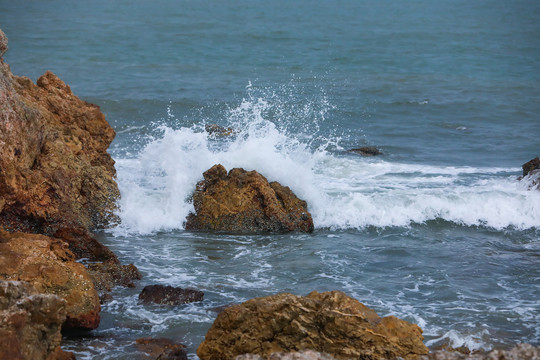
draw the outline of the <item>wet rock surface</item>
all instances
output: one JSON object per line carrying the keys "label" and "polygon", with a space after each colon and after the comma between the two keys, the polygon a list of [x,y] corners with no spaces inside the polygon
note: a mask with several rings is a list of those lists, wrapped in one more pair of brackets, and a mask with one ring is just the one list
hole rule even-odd
{"label": "wet rock surface", "polygon": [[185,346],[181,344],[176,343],[170,339],[164,338],[141,338],[136,340],[137,348],[141,351],[143,351],[149,355],[149,359],[164,360],[187,360],[187,355],[185,351]]}
{"label": "wet rock surface", "polygon": [[176,305],[180,305],[203,300],[204,294],[203,292],[193,289],[186,288],[186,289],[176,287],[159,285],[149,285],[144,287],[138,298],[140,303],[147,304]]}
{"label": "wet rock surface", "polygon": [[64,329],[94,329],[98,327],[100,320],[100,306],[98,294],[94,287],[92,280],[83,265],[75,261],[75,257],[68,248],[66,244],[60,240],[41,235],[21,233],[9,233],[0,230],[0,279],[4,280],[25,281],[29,283],[41,293],[56,295],[66,301],[66,311],[67,315]]}
{"label": "wet rock surface", "polygon": [[356,153],[357,154],[368,157],[381,155],[383,154],[377,147],[373,146],[366,146],[364,147],[356,148],[348,150],[348,152]]}
{"label": "wet rock surface", "polygon": [[208,332],[204,341],[199,347],[197,353],[201,360],[220,359],[233,359],[239,355],[251,353],[265,357],[277,352],[289,352],[309,349],[329,354],[337,359],[386,359],[400,357],[407,359],[414,359],[420,355],[428,354],[428,350],[423,343],[422,331],[418,326],[392,316],[381,318],[373,311],[354,299],[338,291],[321,293],[313,292],[304,297],[286,293],[249,300],[242,304],[229,307],[220,313]]}
{"label": "wet rock surface", "polygon": [[73,354],[62,351],[60,347],[61,337],[61,328],[66,316],[66,302],[55,295],[39,294],[37,290],[28,283],[13,281],[0,281],[0,358],[14,360],[33,360],[74,359]]}
{"label": "wet rock surface", "polygon": [[540,190],[540,158],[537,157],[522,165],[523,173],[519,180],[523,180],[528,182],[528,186],[529,190],[534,190],[532,189]]}
{"label": "wet rock surface", "polygon": [[258,355],[251,354],[247,354],[241,355],[236,357],[235,360],[336,360],[331,355],[310,350],[307,350],[299,352],[291,352],[287,353],[283,352],[274,353],[267,357],[262,357]]}
{"label": "wet rock surface", "polygon": [[242,233],[270,232],[279,233],[294,231],[303,232],[312,232],[314,227],[311,215],[308,211],[306,202],[297,198],[290,189],[276,182],[269,183],[265,177],[255,171],[246,171],[240,168],[234,168],[228,174],[224,166],[217,164],[204,173],[204,180],[198,183],[193,198],[193,202],[196,213],[188,216],[186,224],[186,230],[209,230],[226,231]]}

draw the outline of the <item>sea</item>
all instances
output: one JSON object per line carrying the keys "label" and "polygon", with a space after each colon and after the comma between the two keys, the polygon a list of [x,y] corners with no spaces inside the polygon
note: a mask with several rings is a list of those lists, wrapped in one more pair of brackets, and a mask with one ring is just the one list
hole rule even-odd
{"label": "sea", "polygon": [[[64,338],[64,349],[74,352],[78,359],[146,359],[134,340],[144,337],[165,337],[184,344],[190,359],[197,359],[196,351],[221,307],[284,291],[304,296],[312,291],[341,290],[385,316],[393,315],[421,326],[427,347],[465,346],[472,350],[507,349],[522,341],[540,346],[540,191],[529,191],[530,179],[519,180],[522,164],[540,155],[540,0],[334,0],[234,0],[87,0],[0,0],[0,27],[9,38],[9,50],[3,57],[14,73],[36,79],[48,69],[56,73],[80,98],[98,105],[117,134],[109,150],[116,163],[121,224],[96,234],[125,263],[134,263],[145,276],[132,288],[114,288],[113,299],[102,306],[102,322],[97,330]],[[194,210],[190,198],[203,172],[219,162],[229,170],[236,167],[258,171],[270,181],[280,181],[307,202],[316,227],[312,234],[238,234],[184,230],[185,217]],[[150,283],[203,290],[204,301],[180,306],[141,305],[137,300],[141,289]],[[235,129],[235,136],[221,137],[208,133],[204,126],[212,124]],[[376,146],[383,154],[366,158],[347,150],[364,146]]]}

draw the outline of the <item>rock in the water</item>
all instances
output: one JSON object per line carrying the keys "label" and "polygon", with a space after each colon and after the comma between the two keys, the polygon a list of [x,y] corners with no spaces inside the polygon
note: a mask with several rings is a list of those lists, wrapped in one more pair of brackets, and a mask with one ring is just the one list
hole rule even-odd
{"label": "rock in the water", "polygon": [[523,176],[517,180],[524,180],[528,182],[528,186],[529,190],[535,189],[540,190],[540,158],[537,157],[522,165],[523,172]]}
{"label": "rock in the water", "polygon": [[98,327],[100,320],[100,306],[98,294],[95,289],[92,280],[83,265],[76,262],[74,256],[63,241],[42,235],[21,233],[8,233],[0,230],[0,280],[6,280],[27,281],[41,293],[56,295],[67,302],[66,306],[67,316],[64,329],[94,329]]}
{"label": "rock in the water", "polygon": [[290,189],[276,182],[268,183],[267,179],[256,171],[246,171],[240,168],[234,168],[228,174],[225,168],[219,164],[204,172],[204,180],[198,183],[193,198],[196,214],[190,214],[187,219],[186,230],[211,230],[247,233],[264,232],[288,232],[293,231],[312,232],[314,227],[311,215],[308,211],[306,202],[297,198]]}
{"label": "rock in the water", "polygon": [[66,316],[66,302],[55,295],[39,294],[37,290],[29,284],[21,282],[0,280],[0,359],[25,360],[35,360],[74,359],[71,353],[65,353],[60,349],[61,335],[61,328]]}
{"label": "rock in the water", "polygon": [[[114,161],[106,151],[115,136],[115,132],[105,119],[98,106],[82,101],[72,93],[70,87],[51,72],[47,72],[34,84],[29,78],[14,76],[5,62],[0,58],[0,226],[10,231],[34,232],[50,235],[62,228],[78,228],[91,229],[104,226],[117,220],[114,212],[119,192],[115,179]],[[7,40],[2,32],[0,36],[0,52],[7,50]]]}
{"label": "rock in the water", "polygon": [[139,301],[144,304],[150,304],[152,303],[166,305],[180,305],[203,300],[204,293],[198,290],[177,288],[171,286],[155,285],[149,285],[144,287],[139,296]]}
{"label": "rock in the water", "polygon": [[400,357],[409,360],[428,353],[428,349],[423,343],[422,331],[418,326],[392,316],[381,318],[373,311],[354,299],[338,291],[322,293],[314,292],[305,297],[285,293],[250,300],[242,304],[229,307],[220,313],[208,332],[204,341],[199,347],[197,353],[201,360],[234,359],[237,355],[253,353],[265,357],[276,352],[290,352],[310,349],[316,351],[330,354],[337,359],[388,359]]}
{"label": "rock in the water", "polygon": [[282,352],[274,353],[267,357],[262,357],[258,355],[251,354],[247,354],[241,355],[236,357],[235,360],[335,360],[335,358],[328,354],[318,352],[311,350],[307,350],[299,352],[287,352],[289,353]]}
{"label": "rock in the water", "polygon": [[418,360],[535,360],[540,359],[540,347],[535,347],[529,344],[519,344],[509,350],[493,350],[487,353],[465,354],[454,351],[437,351],[421,357]]}
{"label": "rock in the water", "polygon": [[187,360],[187,356],[184,345],[175,343],[171,340],[166,338],[141,338],[136,340],[137,347],[142,351],[146,352],[152,359],[161,360]]}
{"label": "rock in the water", "polygon": [[537,157],[522,165],[523,172],[523,176],[527,176],[531,171],[535,170],[540,169],[540,158],[538,157]]}
{"label": "rock in the water", "polygon": [[220,126],[216,124],[209,124],[205,125],[205,131],[210,135],[212,135],[218,137],[228,137],[234,135],[235,133],[234,129],[229,127],[227,128]]}
{"label": "rock in the water", "polygon": [[364,146],[366,147],[362,147],[348,150],[350,152],[351,152],[365,156],[369,157],[370,156],[375,156],[382,155],[382,153],[379,149],[374,146]]}

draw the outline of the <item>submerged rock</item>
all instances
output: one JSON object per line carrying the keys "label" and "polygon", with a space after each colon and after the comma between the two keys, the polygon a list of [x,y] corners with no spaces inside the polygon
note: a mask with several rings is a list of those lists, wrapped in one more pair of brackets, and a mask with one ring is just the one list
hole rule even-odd
{"label": "submerged rock", "polygon": [[95,289],[92,280],[83,265],[76,262],[74,256],[63,241],[42,235],[21,233],[8,233],[0,230],[0,280],[26,281],[42,293],[55,295],[65,300],[66,320],[64,324],[64,329],[94,329],[98,327],[100,320],[100,306],[98,294]]}
{"label": "submerged rock", "polygon": [[423,343],[422,331],[418,326],[392,316],[381,318],[373,311],[354,299],[338,291],[321,293],[313,292],[304,297],[286,293],[249,300],[242,304],[229,307],[219,314],[197,351],[200,360],[234,359],[238,355],[250,353],[266,357],[277,352],[289,352],[309,349],[329,354],[337,359],[388,359],[400,357],[409,360],[428,353],[428,349]]}
{"label": "submerged rock", "polygon": [[[114,161],[106,151],[116,134],[105,118],[98,106],[83,101],[73,94],[69,86],[49,71],[39,78],[35,85],[29,78],[14,76],[5,62],[0,58],[0,226],[8,230],[40,233],[50,235],[62,228],[78,228],[91,229],[101,227],[117,220],[114,212],[119,192],[115,179]],[[0,36],[0,52],[7,50],[7,40],[2,32]]]}
{"label": "submerged rock", "polygon": [[61,328],[66,316],[66,302],[55,295],[39,294],[37,290],[27,283],[14,281],[0,281],[0,358],[16,360],[39,360],[74,359],[73,354],[64,352],[59,348],[62,337]]}
{"label": "submerged rock", "polygon": [[165,338],[141,338],[136,340],[137,348],[142,351],[143,351],[149,355],[151,359],[162,360],[187,360],[187,355],[185,351],[185,346],[181,344],[176,343],[169,339]]}
{"label": "submerged rock", "polygon": [[368,157],[382,155],[382,153],[379,149],[374,146],[366,146],[364,147],[356,148],[348,150],[348,152],[356,153],[357,154]]}
{"label": "submerged rock", "polygon": [[290,189],[276,182],[269,183],[265,177],[255,171],[246,171],[240,168],[234,168],[228,173],[222,165],[215,165],[204,173],[204,180],[198,183],[193,198],[193,202],[196,213],[188,216],[185,227],[189,230],[209,230],[228,231],[245,233],[262,232],[288,232],[293,231],[312,232],[314,228],[311,215],[308,211],[306,202],[297,198]]}
{"label": "submerged rock", "polygon": [[203,292],[197,290],[191,289],[176,288],[171,286],[155,285],[149,285],[144,287],[138,298],[141,303],[146,304],[150,304],[152,303],[166,305],[180,305],[203,300],[204,294]]}

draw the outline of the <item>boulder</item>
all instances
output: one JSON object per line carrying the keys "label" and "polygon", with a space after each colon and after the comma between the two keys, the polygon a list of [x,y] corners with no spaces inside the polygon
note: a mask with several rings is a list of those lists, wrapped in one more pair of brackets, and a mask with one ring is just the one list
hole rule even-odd
{"label": "boulder", "polygon": [[[119,192],[115,179],[114,162],[106,150],[116,134],[105,118],[98,106],[80,100],[62,80],[49,71],[39,78],[35,85],[29,78],[14,76],[5,62],[0,58],[0,226],[10,231],[21,231],[53,235],[58,229],[67,228],[95,229],[116,222],[115,209]],[[7,49],[7,40],[2,32],[0,38],[0,53]]]}
{"label": "boulder", "polygon": [[280,233],[293,231],[306,232],[312,232],[314,228],[312,217],[308,211],[306,202],[297,198],[290,189],[276,182],[269,183],[265,177],[255,171],[246,171],[240,168],[234,168],[228,174],[225,168],[219,164],[214,166],[203,174],[204,179],[197,184],[193,199],[195,213],[188,216],[185,226],[186,230],[212,230],[244,233],[267,232],[276,232]]}
{"label": "boulder", "polygon": [[356,148],[348,150],[350,152],[358,154],[364,156],[368,157],[382,155],[382,153],[379,149],[374,146],[366,146],[364,147]]}
{"label": "boulder", "polygon": [[530,172],[534,170],[540,169],[540,158],[538,157],[537,157],[522,165],[523,172],[523,176],[525,176],[529,175]]}
{"label": "boulder", "polygon": [[100,320],[100,306],[98,294],[94,287],[92,280],[83,265],[75,261],[75,257],[63,241],[42,235],[22,233],[10,233],[0,230],[0,280],[26,281],[36,288],[40,293],[51,294],[58,296],[66,301],[65,309],[67,314],[64,329],[93,329],[98,327]]}
{"label": "boulder", "polygon": [[62,338],[61,328],[66,316],[66,302],[55,295],[39,294],[37,290],[27,283],[21,282],[0,280],[0,358],[14,360],[37,360],[74,359],[73,353],[62,352],[60,344]]}
{"label": "boulder", "polygon": [[141,303],[146,304],[150,304],[152,303],[166,305],[180,305],[194,302],[203,301],[204,293],[198,290],[177,288],[171,286],[155,285],[149,285],[144,287],[138,298]]}
{"label": "boulder", "polygon": [[229,137],[235,134],[235,130],[234,129],[230,127],[226,128],[218,125],[216,124],[208,124],[206,125],[205,126],[205,131],[210,135],[216,137]]}
{"label": "boulder", "polygon": [[418,326],[392,316],[381,318],[375,312],[354,299],[337,290],[323,293],[313,292],[304,297],[287,293],[252,299],[242,304],[229,307],[219,314],[196,352],[201,360],[233,359],[238,355],[250,353],[266,357],[273,353],[299,351],[308,349],[329,354],[337,359],[390,359],[400,357],[404,359],[412,359],[428,353],[428,349],[423,343],[422,331]]}

